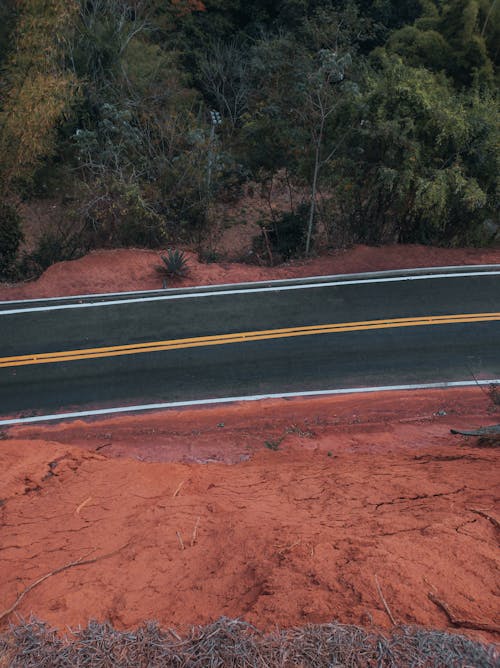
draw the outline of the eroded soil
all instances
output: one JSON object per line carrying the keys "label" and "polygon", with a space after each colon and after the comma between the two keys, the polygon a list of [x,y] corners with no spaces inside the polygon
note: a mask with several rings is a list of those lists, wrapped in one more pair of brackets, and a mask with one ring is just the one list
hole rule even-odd
{"label": "eroded soil", "polygon": [[[383,628],[392,626],[381,596],[398,622],[453,629],[444,611],[428,598],[429,591],[445,602],[457,617],[499,627],[498,528],[478,510],[498,519],[498,447],[478,448],[475,440],[450,435],[449,429],[499,423],[499,412],[478,387],[465,390],[389,393],[321,399],[262,402],[198,410],[175,411],[42,427],[16,427],[4,433],[0,445],[0,608],[7,609],[30,583],[64,564],[83,558],[97,561],[69,568],[47,579],[23,598],[15,613],[34,614],[57,626],[85,624],[89,618],[108,619],[122,629],[152,618],[180,629],[224,616],[241,618],[265,629],[333,620]],[[484,640],[499,640],[498,634],[460,629]]]}

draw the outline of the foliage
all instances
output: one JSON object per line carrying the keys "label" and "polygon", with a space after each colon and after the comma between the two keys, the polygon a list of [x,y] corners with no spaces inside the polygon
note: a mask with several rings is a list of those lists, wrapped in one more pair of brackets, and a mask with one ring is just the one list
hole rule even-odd
{"label": "foliage", "polygon": [[200,82],[208,101],[223,117],[227,118],[230,125],[234,130],[239,124],[243,115],[247,109],[250,89],[249,72],[249,62],[246,56],[246,44],[240,44],[233,41],[228,43],[216,42],[204,55],[200,62]]}
{"label": "foliage", "polygon": [[474,232],[488,215],[494,216],[498,184],[494,164],[495,144],[498,131],[495,127],[495,109],[478,96],[472,101],[455,92],[445,78],[422,68],[410,67],[397,58],[379,54],[375,64],[379,67],[369,75],[365,100],[365,117],[352,135],[351,155],[344,158],[341,168],[344,176],[337,190],[339,197],[344,187],[349,203],[349,217],[357,221],[358,239],[370,243],[389,241],[416,241],[426,243],[461,243],[474,240]]}
{"label": "foliage", "polygon": [[208,248],[201,248],[198,253],[198,262],[205,264],[217,263],[223,259],[222,255],[215,250]]}
{"label": "foliage", "polygon": [[[80,234],[79,248],[132,245],[158,247],[174,241],[201,244],[210,234],[215,205],[237,198],[246,179],[263,184],[285,170],[291,187],[301,194],[302,204],[271,226],[267,240],[276,259],[304,253],[325,238],[333,247],[352,242],[414,241],[452,245],[489,243],[498,219],[498,130],[498,67],[500,35],[500,4],[495,0],[283,0],[279,2],[234,0],[91,0],[3,0],[0,6],[0,194],[4,198],[68,195],[74,200],[63,239]],[[50,238],[41,250],[42,264],[65,253]],[[213,112],[218,110],[222,122],[214,125]]]}
{"label": "foliage", "polygon": [[309,208],[307,203],[303,203],[293,212],[285,212],[277,219],[273,221],[269,228],[265,228],[264,237],[260,242],[260,246],[265,245],[266,237],[271,249],[273,260],[286,261],[295,256],[302,254],[304,247],[307,231]]}
{"label": "foliage", "polygon": [[52,229],[41,234],[37,241],[34,249],[28,253],[24,253],[19,263],[17,268],[19,276],[31,279],[37,277],[50,266],[58,262],[66,261],[75,259],[85,254],[90,248],[83,235],[62,229]]}
{"label": "foliage", "polygon": [[155,211],[143,196],[136,184],[125,184],[115,180],[108,183],[101,181],[95,181],[93,190],[89,192],[85,206],[79,211],[84,223],[84,234],[92,246],[114,247],[119,246],[152,247],[159,247],[168,239],[168,233],[167,224],[164,218]]}
{"label": "foliage", "polygon": [[21,228],[21,222],[19,214],[14,206],[4,202],[0,202],[0,278],[5,277],[9,277],[9,274],[13,271],[20,244],[23,240],[23,236]]}
{"label": "foliage", "polygon": [[14,0],[4,0],[0,5],[0,67],[2,66],[2,62],[6,57],[11,46],[12,42],[12,33],[16,19],[16,8]]}
{"label": "foliage", "polygon": [[160,255],[163,264],[158,267],[158,272],[163,275],[169,278],[177,278],[185,276],[188,272],[187,258],[183,252],[176,249],[168,249],[167,255]]}
{"label": "foliage", "polygon": [[424,13],[411,25],[406,25],[392,34],[387,43],[387,49],[400,55],[411,65],[423,66],[435,71],[443,71],[451,77],[457,87],[469,86],[474,83],[492,87],[494,80],[494,62],[498,55],[498,42],[494,40],[500,37],[500,7],[492,0],[448,0],[442,3],[429,1],[424,4]]}
{"label": "foliage", "polygon": [[15,48],[11,51],[6,68],[6,90],[2,91],[0,114],[0,187],[8,188],[12,182],[25,183],[31,180],[36,169],[44,159],[53,154],[55,147],[55,132],[57,124],[69,111],[77,91],[77,81],[65,67],[64,60],[66,40],[72,29],[77,4],[72,0],[51,0],[43,4],[45,11],[40,11],[39,0],[25,0],[21,5],[20,17],[15,30]]}

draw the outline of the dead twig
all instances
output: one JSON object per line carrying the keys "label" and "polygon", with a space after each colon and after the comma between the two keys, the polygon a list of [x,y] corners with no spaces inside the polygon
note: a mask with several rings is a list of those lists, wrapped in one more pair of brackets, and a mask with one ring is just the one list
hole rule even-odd
{"label": "dead twig", "polygon": [[55,634],[52,627],[36,620],[24,621],[1,634],[2,648],[0,666],[62,666],[119,665],[125,668],[140,666],[283,666],[392,666],[479,666],[489,668],[498,665],[498,650],[494,645],[463,637],[458,639],[455,633],[414,627],[382,634],[375,629],[333,622],[321,625],[312,624],[299,629],[275,629],[265,634],[246,622],[223,618],[209,625],[192,627],[181,635],[173,628],[163,630],[157,624],[145,622],[138,629],[116,630],[108,620],[101,623],[93,621],[83,628],[74,629],[63,635]]}
{"label": "dead twig", "polygon": [[455,616],[446,603],[439,598],[432,592],[428,592],[428,598],[445,613],[449,621],[453,626],[476,630],[480,630],[495,633],[500,633],[500,626],[492,624],[477,621],[473,621],[459,618]]}
{"label": "dead twig", "polygon": [[76,509],[75,512],[76,515],[79,515],[80,511],[92,500],[92,497],[89,497],[86,499],[81,503],[79,505]]}
{"label": "dead twig", "polygon": [[302,539],[300,539],[289,545],[285,545],[280,547],[276,545],[277,549],[277,553],[281,555],[285,552],[290,551],[295,547],[301,543]]}
{"label": "dead twig", "polygon": [[181,481],[172,495],[174,499],[178,494],[179,494],[180,490],[185,483],[186,481],[184,480],[182,481]]}
{"label": "dead twig", "polygon": [[179,531],[176,531],[176,535],[180,544],[181,551],[182,550],[186,549],[185,548],[183,540],[181,535]]}
{"label": "dead twig", "polygon": [[377,575],[375,575],[375,580],[378,592],[386,612],[393,626],[397,626],[397,624],[393,616],[385,598],[382,592],[378,579]]}
{"label": "dead twig", "polygon": [[22,600],[29,592],[48,578],[68,569],[76,566],[94,563],[100,557],[89,559],[85,558],[95,550],[75,561],[70,562],[44,575],[29,585],[24,589],[10,608],[3,611],[0,615],[0,621],[12,613],[18,606]]}
{"label": "dead twig", "polygon": [[198,528],[200,521],[200,516],[198,516],[194,527],[190,545],[193,547],[196,541],[197,537]]}
{"label": "dead twig", "polygon": [[500,529],[500,521],[496,519],[496,518],[484,511],[479,509],[468,508],[469,511],[477,514],[483,517],[491,522],[495,528]]}
{"label": "dead twig", "polygon": [[95,450],[96,452],[101,450],[112,445],[112,444],[113,443],[109,442],[107,443],[106,443],[96,447]]}
{"label": "dead twig", "polygon": [[21,593],[13,604],[7,609],[0,613],[0,622],[6,617],[10,615],[18,606],[24,597],[32,590],[47,579],[73,567],[87,565],[115,555],[129,545],[131,541],[113,551],[90,559],[86,558],[95,551],[95,549],[85,555],[79,559],[68,563],[58,568],[51,571],[38,579],[26,587]]}
{"label": "dead twig", "polygon": [[168,630],[174,638],[175,638],[179,641],[182,641],[182,639],[174,629],[170,628],[168,628]]}

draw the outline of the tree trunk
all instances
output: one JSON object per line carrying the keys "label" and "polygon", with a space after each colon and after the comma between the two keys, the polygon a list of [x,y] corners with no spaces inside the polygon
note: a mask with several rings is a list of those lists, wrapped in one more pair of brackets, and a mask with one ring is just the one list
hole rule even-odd
{"label": "tree trunk", "polygon": [[315,162],[311,195],[311,199],[306,242],[305,255],[308,256],[309,254],[316,204],[316,199],[317,185],[320,168],[320,155],[323,130],[323,119],[322,122],[320,132],[316,143]]}

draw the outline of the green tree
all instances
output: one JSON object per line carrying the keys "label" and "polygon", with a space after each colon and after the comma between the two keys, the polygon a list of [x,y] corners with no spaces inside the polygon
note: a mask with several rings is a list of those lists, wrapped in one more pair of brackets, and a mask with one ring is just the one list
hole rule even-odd
{"label": "green tree", "polygon": [[[167,234],[183,234],[191,225],[198,226],[204,219],[206,204],[206,163],[208,151],[208,125],[203,115],[198,94],[187,87],[187,76],[179,65],[179,57],[168,41],[158,40],[158,32],[167,38],[175,21],[181,21],[194,8],[203,6],[196,2],[168,3],[137,1],[132,7],[120,0],[99,0],[98,2],[82,4],[77,21],[78,28],[71,46],[71,63],[82,84],[81,102],[76,111],[72,132],[67,140],[66,153],[72,157],[75,171],[83,185],[79,210],[101,241],[123,243],[131,238],[129,221],[135,218],[150,232],[141,235],[134,229],[133,235],[142,245],[149,239],[165,239]],[[124,224],[120,230],[120,216]]]}
{"label": "green tree", "polygon": [[303,127],[309,131],[312,151],[312,173],[310,179],[310,199],[305,248],[305,255],[309,254],[315,218],[318,192],[322,170],[331,160],[348,137],[349,129],[338,112],[345,95],[357,92],[355,86],[345,81],[346,70],[352,63],[351,55],[347,53],[338,57],[336,52],[321,50],[318,56],[318,61],[305,75],[302,95],[298,100],[295,113]]}
{"label": "green tree", "polygon": [[48,0],[41,5],[37,0],[24,0],[20,4],[20,14],[14,35],[15,47],[11,52],[5,68],[6,87],[2,94],[0,117],[0,178],[4,188],[8,188],[14,183],[28,183],[43,160],[54,152],[56,131],[58,124],[70,110],[78,89],[78,81],[67,69],[64,63],[67,41],[72,29],[77,7],[75,1],[59,0]]}
{"label": "green tree", "polygon": [[443,3],[427,0],[424,6],[424,14],[411,25],[407,25],[392,33],[386,45],[387,50],[401,55],[409,65],[427,67],[435,71],[443,71],[452,78],[457,87],[468,87],[475,83],[491,88],[494,83],[494,70],[498,57],[498,42],[494,44],[494,39],[500,36],[500,8],[496,7],[496,0],[448,0]]}
{"label": "green tree", "polygon": [[[248,133],[246,144],[252,143],[268,173],[285,167],[294,181],[309,190],[307,219],[304,243],[305,254],[309,254],[318,212],[318,199],[322,185],[328,190],[336,177],[331,163],[347,145],[352,126],[357,117],[358,86],[356,80],[362,57],[357,53],[362,42],[369,34],[373,24],[362,17],[351,3],[342,12],[320,9],[306,21],[294,39],[291,34],[260,41],[252,52],[252,69],[254,76],[254,87],[248,122],[243,129],[243,134]],[[293,217],[292,221],[300,221],[302,217]]]}
{"label": "green tree", "polygon": [[345,158],[343,187],[352,208],[359,239],[370,242],[391,241],[417,241],[427,243],[455,243],[480,240],[479,227],[484,218],[493,214],[498,183],[494,145],[498,140],[495,107],[479,96],[474,99],[455,92],[443,75],[436,75],[422,68],[409,67],[396,58],[382,57],[378,71],[373,71],[369,78],[364,120],[353,135],[350,159]]}
{"label": "green tree", "polygon": [[13,46],[12,36],[17,14],[15,4],[13,0],[5,0],[0,6],[0,69],[2,64],[8,53]]}

